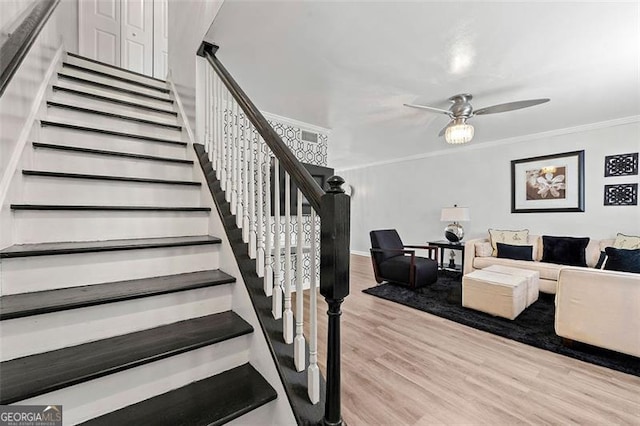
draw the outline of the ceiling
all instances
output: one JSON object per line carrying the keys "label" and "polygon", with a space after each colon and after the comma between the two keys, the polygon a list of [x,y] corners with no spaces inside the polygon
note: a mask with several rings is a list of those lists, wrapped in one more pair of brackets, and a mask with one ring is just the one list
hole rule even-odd
{"label": "ceiling", "polygon": [[471,92],[475,109],[516,100],[550,97],[550,103],[511,112],[475,117],[471,121],[476,131],[471,145],[640,115],[640,2],[628,2],[449,2],[243,1],[226,0],[206,38],[221,46],[217,55],[261,110],[331,129],[329,156],[330,166],[341,169],[461,147],[449,145],[436,135],[449,120],[446,116],[404,107],[402,103],[419,103],[447,109],[450,95]]}

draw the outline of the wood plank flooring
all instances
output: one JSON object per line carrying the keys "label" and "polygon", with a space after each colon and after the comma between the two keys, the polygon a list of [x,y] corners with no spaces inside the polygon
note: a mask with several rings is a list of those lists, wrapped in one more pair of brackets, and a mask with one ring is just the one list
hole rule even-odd
{"label": "wood plank flooring", "polygon": [[[353,255],[351,259],[351,292],[342,307],[342,402],[343,418],[349,426],[367,425],[494,424],[579,424],[583,425],[640,424],[640,378],[583,362],[474,329],[407,307],[362,293],[361,290],[375,285],[370,258]],[[319,297],[318,315],[319,357],[320,367],[325,375],[326,303]],[[304,333],[308,336],[308,322]]]}

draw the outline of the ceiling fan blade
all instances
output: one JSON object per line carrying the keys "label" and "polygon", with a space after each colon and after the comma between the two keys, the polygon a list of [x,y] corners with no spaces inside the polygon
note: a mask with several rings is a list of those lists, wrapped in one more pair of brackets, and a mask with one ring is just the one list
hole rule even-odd
{"label": "ceiling fan blade", "polygon": [[474,111],[474,115],[480,115],[497,113],[506,112],[529,107],[544,103],[551,100],[547,98],[542,98],[544,99],[539,99],[519,101],[501,104],[496,105],[479,109]]}
{"label": "ceiling fan blade", "polygon": [[412,104],[404,104],[404,106],[414,108],[427,110],[433,112],[441,113],[444,114],[449,115],[452,113],[448,110],[446,110],[438,108],[420,105]]}

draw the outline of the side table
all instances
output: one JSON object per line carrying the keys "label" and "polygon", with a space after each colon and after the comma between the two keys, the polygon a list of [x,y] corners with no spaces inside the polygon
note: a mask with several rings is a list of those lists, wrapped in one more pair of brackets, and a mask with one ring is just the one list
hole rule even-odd
{"label": "side table", "polygon": [[[454,243],[447,240],[439,240],[437,241],[429,241],[428,243],[429,245],[438,247],[439,255],[439,270],[450,270],[462,273],[464,266],[464,242],[458,242]],[[461,264],[459,269],[456,265],[453,269],[448,265],[444,264],[444,249],[459,250],[461,253]]]}

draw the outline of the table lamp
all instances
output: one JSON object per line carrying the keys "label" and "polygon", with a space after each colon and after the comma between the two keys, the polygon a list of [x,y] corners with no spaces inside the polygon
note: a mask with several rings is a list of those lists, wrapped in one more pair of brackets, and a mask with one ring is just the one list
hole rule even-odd
{"label": "table lamp", "polygon": [[470,220],[469,208],[465,207],[459,207],[455,204],[454,207],[443,208],[441,212],[441,221],[450,222],[445,229],[445,236],[448,241],[453,242],[460,242],[464,236],[464,231],[462,226],[458,222]]}

